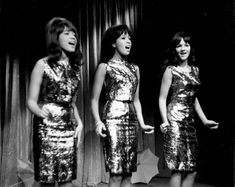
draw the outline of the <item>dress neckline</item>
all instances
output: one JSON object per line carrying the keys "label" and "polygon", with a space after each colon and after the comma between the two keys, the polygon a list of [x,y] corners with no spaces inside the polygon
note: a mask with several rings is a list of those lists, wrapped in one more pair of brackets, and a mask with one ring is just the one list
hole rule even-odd
{"label": "dress neckline", "polygon": [[114,63],[121,64],[125,64],[126,62],[126,60],[114,59],[109,60]]}
{"label": "dress neckline", "polygon": [[189,66],[189,70],[185,70],[182,68],[178,66],[176,66],[177,70],[183,73],[187,74],[191,74],[193,70],[192,71],[192,66]]}
{"label": "dress neckline", "polygon": [[65,66],[66,67],[70,65],[68,60],[66,59],[62,59],[64,60],[58,60],[58,64],[61,65]]}

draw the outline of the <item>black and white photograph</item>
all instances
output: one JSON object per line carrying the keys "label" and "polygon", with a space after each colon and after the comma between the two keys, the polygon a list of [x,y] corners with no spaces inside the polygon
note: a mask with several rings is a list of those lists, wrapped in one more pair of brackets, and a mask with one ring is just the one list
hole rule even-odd
{"label": "black and white photograph", "polygon": [[70,0],[0,0],[0,187],[235,187],[235,53],[235,0],[213,0]]}

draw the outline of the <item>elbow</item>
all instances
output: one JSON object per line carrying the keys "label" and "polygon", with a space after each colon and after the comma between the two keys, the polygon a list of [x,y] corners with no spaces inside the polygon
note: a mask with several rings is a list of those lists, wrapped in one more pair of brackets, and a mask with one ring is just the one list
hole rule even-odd
{"label": "elbow", "polygon": [[31,103],[32,103],[31,99],[27,99],[26,106],[29,110],[31,107]]}
{"label": "elbow", "polygon": [[36,104],[37,106],[37,103],[34,99],[30,98],[29,97],[26,103],[27,108],[32,112],[35,107]]}
{"label": "elbow", "polygon": [[91,106],[93,106],[93,105],[95,101],[94,97],[92,97],[90,101]]}
{"label": "elbow", "polygon": [[91,104],[98,103],[99,102],[99,98],[94,96],[92,96],[91,99]]}

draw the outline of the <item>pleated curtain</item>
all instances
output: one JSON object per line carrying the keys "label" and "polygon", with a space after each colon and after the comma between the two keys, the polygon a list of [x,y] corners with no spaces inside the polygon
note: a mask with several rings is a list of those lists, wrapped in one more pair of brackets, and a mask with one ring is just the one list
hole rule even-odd
{"label": "pleated curtain", "polygon": [[[100,139],[95,132],[95,127],[93,119],[91,115],[90,100],[90,96],[93,80],[95,70],[100,59],[100,45],[102,36],[104,32],[109,26],[119,24],[127,24],[133,31],[137,33],[141,26],[142,20],[142,0],[79,0],[77,1],[69,1],[65,10],[68,16],[67,18],[72,21],[77,28],[80,35],[81,48],[83,55],[82,77],[80,87],[80,92],[77,100],[77,104],[84,126],[82,141],[77,153],[78,162],[77,169],[77,179],[73,182],[75,186],[94,186],[102,182],[107,183],[109,178],[108,173],[105,172],[104,165],[102,146]],[[32,140],[32,115],[27,108],[26,104],[28,93],[29,80],[33,65],[36,62],[31,62],[32,58],[25,48],[19,49],[16,48],[14,54],[11,50],[5,49],[0,52],[0,127],[0,187],[19,186],[31,186],[32,174],[33,153]],[[154,144],[152,134],[150,141],[148,138],[144,140],[144,136],[140,131],[139,142],[139,150],[144,149],[149,143]],[[35,44],[33,42],[27,47],[33,48]],[[37,1],[31,1],[32,6]],[[32,64],[25,67],[25,63]],[[0,11],[0,19],[2,15]]]}

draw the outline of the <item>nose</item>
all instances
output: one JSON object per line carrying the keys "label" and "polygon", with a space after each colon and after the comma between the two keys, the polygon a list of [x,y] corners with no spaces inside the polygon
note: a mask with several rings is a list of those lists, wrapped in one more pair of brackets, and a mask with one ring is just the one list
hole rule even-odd
{"label": "nose", "polygon": [[75,35],[73,34],[72,33],[70,37],[74,39],[76,39]]}
{"label": "nose", "polygon": [[69,35],[71,38],[76,38],[76,37],[74,32],[70,32]]}
{"label": "nose", "polygon": [[185,46],[181,46],[180,50],[183,51],[187,50],[186,49],[186,47]]}
{"label": "nose", "polygon": [[70,37],[70,39],[75,40],[73,41],[77,42],[77,39],[75,35],[73,34],[71,34]]}
{"label": "nose", "polygon": [[127,43],[130,44],[131,44],[131,41],[128,37],[127,39]]}

